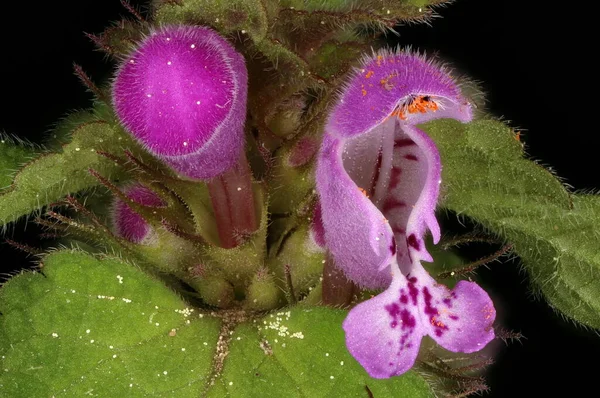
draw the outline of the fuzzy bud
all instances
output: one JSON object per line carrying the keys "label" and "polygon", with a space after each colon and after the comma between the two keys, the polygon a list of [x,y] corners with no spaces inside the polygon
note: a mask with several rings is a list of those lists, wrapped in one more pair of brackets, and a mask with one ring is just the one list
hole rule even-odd
{"label": "fuzzy bud", "polygon": [[[153,239],[154,234],[151,227],[144,218],[134,211],[125,203],[121,199],[116,199],[114,203],[113,212],[113,223],[116,235],[126,239],[134,243],[149,244]],[[138,204],[149,207],[163,207],[167,204],[152,191],[144,186],[136,184],[125,188],[124,193],[131,199]]]}
{"label": "fuzzy bud", "polygon": [[247,83],[247,73],[244,59],[227,41],[212,30],[204,27],[180,25],[164,27],[151,33],[130,55],[120,66],[113,85],[113,100],[116,112],[122,123],[147,150],[162,160],[183,176],[193,179],[211,179],[232,167],[238,160],[244,144],[244,125],[246,113]]}

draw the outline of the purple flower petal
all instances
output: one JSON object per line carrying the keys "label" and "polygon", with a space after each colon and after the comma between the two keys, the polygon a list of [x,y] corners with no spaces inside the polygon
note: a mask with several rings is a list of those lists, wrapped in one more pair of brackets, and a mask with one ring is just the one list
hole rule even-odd
{"label": "purple flower petal", "polygon": [[[152,234],[151,228],[148,224],[139,214],[135,212],[125,203],[119,199],[116,199],[113,206],[113,212],[112,216],[115,234],[128,240],[135,243],[148,243],[149,238]],[[163,207],[167,205],[157,194],[144,186],[136,184],[124,189],[125,194],[134,201],[142,205],[150,207]]]}
{"label": "purple flower petal", "polygon": [[414,125],[436,118],[448,117],[467,122],[472,118],[470,103],[461,95],[459,88],[444,68],[410,52],[391,53],[385,52],[365,60],[364,65],[350,80],[327,121],[317,168],[317,188],[319,193],[323,235],[322,241],[331,253],[337,266],[355,283],[368,288],[388,288],[382,294],[353,308],[344,322],[347,346],[352,354],[373,377],[383,378],[404,373],[414,364],[423,335],[429,335],[446,349],[457,352],[472,352],[483,348],[494,336],[492,325],[495,318],[495,311],[488,294],[473,282],[460,281],[452,291],[436,282],[422,267],[421,261],[433,261],[425,246],[424,235],[430,230],[435,244],[440,240],[440,230],[435,213],[441,178],[441,163],[438,151],[432,140]]}
{"label": "purple flower petal", "polygon": [[116,76],[113,88],[113,101],[118,115],[125,127],[152,153],[163,160],[181,174],[194,179],[208,179],[220,174],[235,164],[243,147],[246,110],[247,73],[243,57],[224,39],[208,28],[196,26],[166,26],[150,34],[121,66]]}
{"label": "purple flower petal", "polygon": [[365,369],[372,378],[387,378],[404,373],[412,367],[418,354],[421,341],[426,332],[420,321],[420,316],[417,306],[408,303],[409,296],[400,294],[401,291],[408,291],[406,279],[400,274],[386,291],[371,299],[361,303],[352,309],[343,323],[343,327],[346,333],[346,344],[351,354]]}
{"label": "purple flower petal", "polygon": [[440,232],[434,213],[439,189],[441,166],[439,155],[435,145],[424,132],[414,127],[414,123],[441,117],[452,117],[465,121],[471,119],[471,105],[462,96],[456,84],[443,68],[417,54],[407,52],[393,53],[384,52],[365,61],[363,66],[351,79],[328,119],[317,168],[317,187],[320,197],[325,239],[338,267],[355,283],[368,288],[386,288],[390,282],[389,260],[395,253],[402,272],[410,271],[412,260],[408,255],[408,247],[412,245],[419,260],[432,261],[425,249],[422,237],[429,228],[437,242]]}
{"label": "purple flower petal", "polygon": [[314,246],[316,251],[324,251],[326,247],[323,225],[321,208],[318,202],[314,210],[313,217],[312,221],[310,225],[309,236],[313,246]]}
{"label": "purple flower petal", "polygon": [[423,270],[424,275],[421,279],[423,287],[421,289],[422,299],[420,303],[423,325],[428,329],[427,333],[440,345],[450,351],[469,353],[480,350],[495,337],[493,326],[496,313],[492,301],[486,292],[474,282],[459,281],[453,290],[437,283]]}
{"label": "purple flower petal", "polygon": [[360,285],[370,288],[376,288],[389,285],[391,278],[389,272],[383,272],[379,269],[388,265],[395,249],[395,245],[392,230],[382,214],[352,180],[343,167],[341,153],[343,149],[343,141],[326,135],[322,144],[317,175],[317,181],[321,205],[323,225],[325,229],[325,240],[327,247],[334,256],[336,263],[349,278]]}
{"label": "purple flower petal", "polygon": [[365,58],[362,67],[354,73],[329,117],[325,130],[329,134],[341,137],[350,137],[364,134],[393,116],[403,123],[413,125],[437,118],[451,118],[461,121],[469,121],[472,117],[471,105],[461,94],[460,89],[444,67],[416,53],[406,51],[396,52],[384,51],[374,56]]}
{"label": "purple flower petal", "polygon": [[374,298],[359,304],[351,310],[343,324],[346,335],[346,341],[349,351],[373,378],[386,378],[404,373],[412,367],[418,354],[420,343],[423,336],[429,335],[443,347],[451,351],[468,353],[480,350],[494,338],[493,323],[495,319],[495,311],[489,296],[476,284],[472,282],[460,281],[453,290],[437,284],[419,264],[415,263],[412,273],[408,276],[401,275],[395,263],[391,266],[394,271],[393,282],[387,290]]}

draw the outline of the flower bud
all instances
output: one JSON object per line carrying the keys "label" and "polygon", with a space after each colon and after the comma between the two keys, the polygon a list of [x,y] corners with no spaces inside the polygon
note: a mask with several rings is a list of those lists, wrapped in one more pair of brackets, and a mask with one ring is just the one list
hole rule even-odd
{"label": "flower bud", "polygon": [[[125,203],[121,199],[116,199],[114,203],[113,212],[113,223],[116,235],[126,239],[134,243],[149,244],[156,240],[152,228],[144,218],[134,211]],[[151,190],[139,184],[135,184],[125,188],[124,193],[135,202],[141,205],[151,207],[163,207],[167,204]]]}
{"label": "flower bud", "polygon": [[227,41],[212,30],[204,27],[183,26],[166,26],[150,34],[130,55],[120,66],[113,85],[113,100],[117,115],[128,131],[150,152],[162,160],[183,176],[193,179],[211,179],[232,167],[238,160],[244,144],[244,125],[246,113],[247,83],[247,73],[243,57]]}

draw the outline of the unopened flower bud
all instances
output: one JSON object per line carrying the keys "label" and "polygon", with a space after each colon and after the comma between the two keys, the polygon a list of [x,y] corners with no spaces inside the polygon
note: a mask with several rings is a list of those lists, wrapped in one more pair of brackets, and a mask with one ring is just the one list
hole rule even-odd
{"label": "unopened flower bud", "polygon": [[147,150],[162,160],[183,176],[193,179],[211,179],[232,167],[238,160],[244,144],[244,124],[246,115],[247,73],[243,57],[227,41],[212,30],[204,27],[183,25],[164,27],[150,34],[120,66],[113,85],[113,100],[116,112],[122,123]]}

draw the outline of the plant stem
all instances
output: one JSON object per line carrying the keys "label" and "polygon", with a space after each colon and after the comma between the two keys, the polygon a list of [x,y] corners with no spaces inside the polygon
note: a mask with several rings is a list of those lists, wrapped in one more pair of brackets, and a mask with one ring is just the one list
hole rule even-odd
{"label": "plant stem", "polygon": [[232,248],[240,244],[252,233],[257,230],[258,226],[252,188],[252,177],[250,169],[245,153],[242,153],[240,159],[236,165],[221,175],[215,178],[207,184],[215,216],[220,241],[222,248]]}
{"label": "plant stem", "polygon": [[352,302],[354,295],[357,291],[356,285],[346,277],[342,271],[336,266],[331,255],[327,253],[326,260],[323,271],[322,292],[322,299],[324,304],[339,307],[346,307]]}

